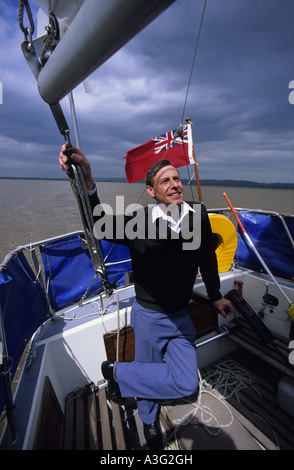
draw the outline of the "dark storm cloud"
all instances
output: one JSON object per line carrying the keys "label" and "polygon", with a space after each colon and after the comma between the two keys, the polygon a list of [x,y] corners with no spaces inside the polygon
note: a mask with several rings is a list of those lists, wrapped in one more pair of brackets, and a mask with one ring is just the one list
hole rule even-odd
{"label": "dark storm cloud", "polygon": [[[294,5],[293,0],[208,0],[184,117],[190,116],[195,124],[193,128],[195,147],[201,178],[224,178],[292,182],[294,174],[293,142],[294,138],[294,107],[288,103],[289,82],[294,79],[293,55],[294,43],[293,21]],[[124,156],[129,149],[179,125],[181,119],[196,40],[204,1],[178,0],[165,12],[90,77],[91,94],[85,94],[82,84],[74,91],[82,149],[90,158],[95,176],[124,176]],[[1,53],[1,80],[3,85],[4,103],[0,107],[1,118],[0,141],[0,171],[3,176],[61,176],[56,161],[62,140],[48,107],[39,97],[35,80],[21,54],[19,45],[22,39],[17,23],[17,0],[1,5],[1,31],[3,47]],[[71,126],[68,101],[64,98],[62,105]]]}

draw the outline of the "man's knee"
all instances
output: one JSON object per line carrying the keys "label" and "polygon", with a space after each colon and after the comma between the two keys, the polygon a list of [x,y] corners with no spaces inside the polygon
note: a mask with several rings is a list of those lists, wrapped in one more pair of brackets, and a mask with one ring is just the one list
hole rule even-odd
{"label": "man's knee", "polygon": [[198,388],[198,377],[197,372],[194,374],[189,374],[189,377],[186,378],[186,380],[180,380],[176,381],[176,387],[179,394],[183,397],[187,397],[192,395],[195,394]]}
{"label": "man's knee", "polygon": [[198,387],[198,379],[197,372],[191,381],[188,388],[188,392],[186,396],[188,396],[192,395],[197,391]]}

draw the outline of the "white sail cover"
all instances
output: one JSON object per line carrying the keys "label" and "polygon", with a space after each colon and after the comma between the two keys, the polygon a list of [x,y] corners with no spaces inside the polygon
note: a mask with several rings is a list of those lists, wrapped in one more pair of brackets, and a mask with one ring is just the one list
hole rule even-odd
{"label": "white sail cover", "polygon": [[52,12],[58,20],[61,38],[49,59],[38,75],[38,86],[40,95],[48,104],[56,104],[74,88],[79,84],[165,9],[176,0],[35,0],[45,13]]}

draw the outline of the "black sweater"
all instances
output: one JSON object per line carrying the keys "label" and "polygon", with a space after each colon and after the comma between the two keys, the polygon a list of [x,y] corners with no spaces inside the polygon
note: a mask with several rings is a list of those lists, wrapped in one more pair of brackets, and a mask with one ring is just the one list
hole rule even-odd
{"label": "black sweater", "polygon": [[[210,223],[205,206],[201,203],[201,243],[198,249],[183,249],[183,242],[188,243],[188,239],[183,240],[181,233],[177,238],[166,225],[166,221],[161,218],[154,223],[152,228],[153,238],[148,238],[148,224],[151,220],[151,209],[148,207],[132,216],[116,216],[112,217],[113,225],[113,236],[103,237],[108,240],[128,246],[130,251],[136,296],[138,303],[147,308],[168,313],[175,312],[185,307],[189,302],[199,267],[211,302],[218,300],[222,297],[220,290],[220,283],[214,246]],[[132,224],[135,219],[141,235],[131,240],[126,234],[122,238],[120,229],[120,237],[116,237],[116,224],[120,223],[120,227],[124,226],[126,232],[128,232],[128,223]],[[100,202],[96,192],[90,199],[92,210]],[[185,217],[189,217],[189,223],[191,227],[193,212],[189,212]],[[162,228],[168,236],[163,239],[159,238]],[[94,218],[101,223],[103,215],[99,218]]]}

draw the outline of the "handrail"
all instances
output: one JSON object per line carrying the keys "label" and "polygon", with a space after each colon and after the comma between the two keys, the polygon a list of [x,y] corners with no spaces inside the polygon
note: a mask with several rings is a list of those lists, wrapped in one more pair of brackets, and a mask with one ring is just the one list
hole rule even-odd
{"label": "handrail", "polygon": [[25,245],[23,245],[19,246],[7,254],[3,261],[0,265],[0,272],[1,274],[12,258],[17,254],[26,250],[30,250],[34,248],[49,242],[60,240],[69,236],[76,235],[82,235],[84,232],[81,230],[77,231],[71,232],[68,233],[46,239],[45,239]]}
{"label": "handrail", "polygon": [[[238,212],[244,211],[245,212],[252,212],[266,215],[278,217],[282,224],[291,245],[294,251],[294,241],[290,232],[285,222],[284,217],[290,217],[294,218],[294,215],[290,214],[278,213],[278,212],[259,209],[237,208],[234,209]],[[231,212],[231,210],[228,206],[227,208],[223,208],[209,209],[208,212]]]}
{"label": "handrail", "polygon": [[[31,243],[26,245],[20,246],[16,248],[7,254],[3,261],[0,265],[0,273],[2,273],[6,266],[14,255],[26,250],[30,250],[46,243],[63,239],[73,235],[83,235],[84,232],[82,230],[78,230],[57,236]],[[242,211],[259,213],[267,215],[274,216],[278,217],[281,222],[289,240],[292,247],[294,250],[294,241],[284,220],[284,217],[294,217],[294,215],[290,214],[279,213],[274,211],[270,211],[257,209],[240,208],[238,207],[234,209],[239,212]],[[231,208],[227,207],[221,208],[214,208],[208,209],[208,212],[231,212]]]}
{"label": "handrail", "polygon": [[273,211],[269,211],[255,210],[241,209],[237,209],[243,211],[252,212],[270,215],[270,216],[274,216],[278,217],[281,222],[289,240],[292,247],[294,250],[294,241],[288,228],[286,224],[283,216],[294,217],[293,215],[291,215],[283,214],[283,215]]}
{"label": "handrail", "polygon": [[[44,266],[41,260],[39,260],[36,254],[36,248],[39,248],[39,255],[40,253],[40,247],[52,242],[56,242],[76,235],[81,237],[85,234],[83,230],[79,230],[52,237],[28,244],[27,245],[19,246],[12,251],[7,254],[3,261],[0,265],[0,274],[2,274],[7,267],[8,267],[14,256],[23,253],[27,250],[31,256],[31,261],[30,265],[33,270],[35,277],[35,282],[39,283],[45,295],[51,316],[53,319],[56,318],[55,312],[51,305],[51,302],[48,291],[48,284],[46,284],[44,277],[44,273],[42,269]],[[132,260],[128,257],[129,258],[118,261],[112,261],[105,263],[105,267],[113,266],[119,264],[127,263]],[[109,253],[105,256],[105,261],[107,258]]]}
{"label": "handrail", "polygon": [[[290,217],[294,218],[294,214],[279,213],[274,211],[258,209],[247,208],[241,207],[236,207],[235,210],[238,211],[242,211],[253,212],[262,213],[270,215],[274,215],[278,214],[283,217]],[[223,212],[227,211],[230,212],[231,210],[229,206],[225,207],[219,208],[210,208],[209,207],[208,212],[219,212],[217,211]]]}

